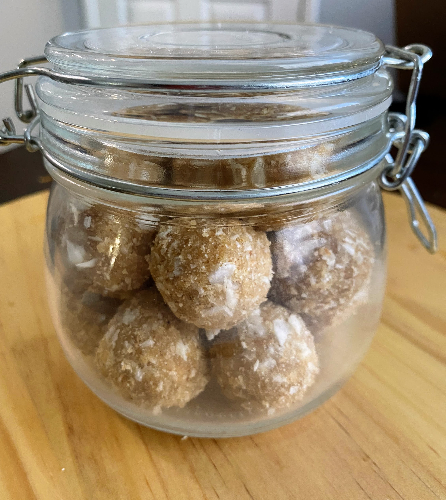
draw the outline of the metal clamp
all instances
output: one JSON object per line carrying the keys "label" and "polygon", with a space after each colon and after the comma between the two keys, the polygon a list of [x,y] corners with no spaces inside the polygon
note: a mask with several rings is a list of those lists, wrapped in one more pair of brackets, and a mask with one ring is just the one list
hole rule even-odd
{"label": "metal clamp", "polygon": [[[400,190],[406,202],[411,228],[424,247],[431,253],[436,253],[438,245],[436,229],[416,186],[413,180],[409,177],[400,185]],[[427,235],[425,236],[420,225],[424,225]]]}
{"label": "metal clamp", "polygon": [[17,135],[14,124],[10,117],[3,119],[4,128],[0,129],[0,146],[12,144],[24,144],[28,152],[34,152],[40,149],[40,140],[36,137],[32,136],[32,132],[36,126],[40,123],[40,116],[37,114],[25,130],[23,135]]}
{"label": "metal clamp", "polygon": [[[437,234],[433,222],[428,213],[424,203],[413,181],[410,177],[422,153],[429,144],[429,134],[415,128],[416,114],[416,101],[424,64],[432,57],[432,51],[424,45],[416,44],[407,46],[402,49],[390,46],[386,46],[386,55],[383,61],[386,66],[402,69],[412,69],[412,75],[406,103],[406,115],[395,113],[389,113],[389,134],[391,135],[392,143],[398,150],[395,160],[390,154],[386,157],[388,165],[383,170],[379,179],[380,186],[385,190],[390,191],[399,190],[406,201],[411,228],[421,243],[430,252],[434,254],[437,250]],[[421,228],[423,224],[428,235],[424,234]]]}
{"label": "metal clamp", "polygon": [[[396,160],[391,160],[386,168],[382,172],[380,178],[380,184],[382,188],[389,191],[398,190],[403,183],[412,173],[423,151],[427,148],[430,139],[428,133],[415,128],[411,133],[411,137],[407,147],[405,162],[401,166],[396,174],[394,172]],[[392,143],[399,151],[406,146],[406,134],[405,130],[408,120],[406,116],[398,113],[389,113],[389,132],[392,138]]]}
{"label": "metal clamp", "polygon": [[[410,177],[422,153],[428,145],[429,135],[425,132],[415,129],[416,113],[416,101],[424,64],[431,58],[432,52],[427,46],[416,44],[400,48],[388,46],[382,62],[385,66],[413,71],[406,104],[406,115],[389,113],[389,131],[391,142],[398,150],[395,160],[389,153],[386,157],[388,165],[381,173],[379,181],[382,188],[389,191],[400,190],[407,203],[411,227],[425,248],[432,253],[437,250],[437,236],[435,228],[417,188]],[[148,82],[135,82],[105,78],[91,78],[63,74],[37,65],[47,62],[45,55],[22,60],[15,70],[0,74],[0,83],[15,79],[15,109],[17,117],[23,122],[29,124],[23,136],[17,135],[11,117],[3,120],[4,128],[0,129],[0,145],[14,144],[24,144],[28,151],[32,152],[42,148],[39,140],[32,136],[32,132],[39,122],[39,113],[33,87],[23,83],[23,77],[37,75],[46,76],[63,83],[137,88],[156,88],[158,85]],[[427,237],[421,230],[417,214],[421,216],[421,221],[427,229]],[[23,88],[29,101],[30,109],[25,109]]]}
{"label": "metal clamp", "polygon": [[427,46],[416,44],[407,46],[402,49],[391,46],[386,46],[386,55],[383,62],[386,66],[402,69],[412,69],[412,75],[406,103],[406,121],[404,130],[405,134],[403,142],[393,163],[391,174],[395,176],[400,173],[408,153],[415,127],[416,115],[416,100],[418,93],[421,78],[424,65],[432,56],[432,52]]}
{"label": "metal clamp", "polygon": [[[23,77],[18,77],[15,82],[15,97],[14,99],[16,115],[23,123],[30,123],[35,118],[38,113],[37,102],[35,97],[34,88],[28,84],[24,86],[23,82]],[[31,66],[35,64],[39,64],[46,63],[48,59],[44,56],[31,57],[33,58],[24,59],[18,64],[17,70]],[[23,89],[24,87],[31,106],[31,109],[25,111],[23,105]]]}

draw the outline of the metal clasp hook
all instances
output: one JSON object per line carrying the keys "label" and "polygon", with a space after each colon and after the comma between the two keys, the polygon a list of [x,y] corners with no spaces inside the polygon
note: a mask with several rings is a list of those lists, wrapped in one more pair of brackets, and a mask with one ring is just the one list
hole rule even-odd
{"label": "metal clasp hook", "polygon": [[412,134],[415,128],[416,114],[416,100],[422,75],[424,65],[432,56],[432,51],[426,46],[417,44],[407,46],[402,49],[391,46],[386,46],[386,51],[387,55],[384,59],[384,65],[402,69],[412,69],[412,75],[406,103],[406,114],[407,118],[404,129],[405,133],[402,145],[399,149],[397,156],[393,164],[392,171],[392,175],[396,176],[401,170],[407,155],[412,138]]}
{"label": "metal clasp hook", "polygon": [[[15,97],[14,101],[16,114],[21,121],[25,123],[30,123],[38,113],[37,103],[35,98],[34,89],[32,86],[28,84],[24,86],[23,82],[23,77],[20,77],[15,80]],[[21,60],[16,70],[37,64],[47,63],[47,59],[44,55]],[[23,89],[24,87],[32,109],[24,110],[23,103]]]}

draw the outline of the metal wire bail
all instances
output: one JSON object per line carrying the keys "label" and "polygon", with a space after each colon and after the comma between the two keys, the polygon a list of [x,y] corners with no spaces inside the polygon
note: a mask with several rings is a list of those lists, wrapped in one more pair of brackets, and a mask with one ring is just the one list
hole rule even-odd
{"label": "metal wire bail", "polygon": [[[387,46],[385,55],[382,62],[385,66],[401,69],[412,69],[412,76],[406,106],[406,115],[389,113],[389,134],[393,145],[397,147],[398,151],[395,160],[389,153],[386,157],[388,165],[381,173],[379,181],[382,188],[389,191],[400,190],[407,203],[411,227],[425,248],[432,253],[437,250],[437,236],[435,228],[421,197],[410,177],[422,153],[429,143],[429,135],[425,132],[415,129],[416,113],[416,101],[424,64],[431,58],[433,52],[427,47],[418,43],[401,48]],[[105,78],[91,78],[63,74],[37,65],[47,62],[45,55],[22,60],[15,70],[0,74],[0,83],[15,79],[15,92],[14,101],[16,114],[20,121],[30,124],[23,135],[18,135],[10,117],[3,120],[4,127],[0,129],[0,145],[17,144],[24,144],[29,152],[40,150],[45,154],[38,138],[32,136],[32,132],[39,122],[39,112],[33,86],[23,84],[24,77],[42,75],[64,83],[115,87],[142,88],[150,88],[158,86],[149,82],[136,82]],[[30,108],[25,109],[23,88],[28,99]],[[420,222],[424,224],[427,231],[427,236],[422,232]]]}
{"label": "metal wire bail", "polygon": [[[431,253],[436,253],[438,244],[437,239],[437,233],[433,222],[417,189],[413,180],[409,176],[402,184],[400,190],[406,202],[411,227],[417,237],[425,248]],[[423,225],[428,234],[425,236],[422,230]]]}
{"label": "metal wire bail", "polygon": [[[23,78],[17,78],[15,81],[15,97],[14,101],[16,114],[21,121],[25,123],[30,123],[35,118],[38,113],[37,103],[35,98],[34,89],[31,85],[23,85]],[[17,68],[18,70],[24,68],[37,64],[47,63],[47,60],[45,56],[31,57],[33,58],[24,59],[20,62]],[[23,101],[23,90],[24,86],[31,108],[32,109],[24,110]]]}
{"label": "metal wire bail", "polygon": [[[433,222],[428,213],[424,203],[413,181],[410,177],[422,153],[429,144],[429,134],[415,128],[416,116],[416,101],[424,64],[432,57],[432,51],[426,46],[417,44],[407,46],[402,49],[391,46],[386,46],[386,55],[383,61],[385,65],[400,69],[412,69],[412,75],[406,103],[406,115],[395,113],[389,113],[389,131],[392,139],[392,143],[398,150],[395,160],[389,153],[387,157],[388,166],[383,169],[379,181],[382,188],[388,191],[400,190],[407,204],[410,223],[412,229],[423,246],[431,253],[435,253],[437,249],[437,234]],[[428,235],[426,237],[420,228],[423,224]]]}
{"label": "metal wire bail", "polygon": [[412,76],[407,98],[406,109],[406,114],[407,120],[405,126],[405,136],[402,145],[394,162],[391,174],[395,177],[401,170],[409,150],[416,119],[416,100],[422,75],[424,65],[432,56],[432,52],[427,46],[419,45],[411,45],[407,46],[402,49],[391,46],[386,46],[386,56],[383,63],[388,66],[403,69],[412,69]]}

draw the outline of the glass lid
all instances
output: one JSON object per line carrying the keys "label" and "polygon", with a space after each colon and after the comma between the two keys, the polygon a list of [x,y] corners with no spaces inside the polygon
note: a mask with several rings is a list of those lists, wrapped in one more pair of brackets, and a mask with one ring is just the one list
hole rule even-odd
{"label": "glass lid", "polygon": [[289,87],[343,82],[363,77],[375,72],[381,63],[384,47],[380,40],[370,33],[358,30],[323,25],[297,24],[283,25],[273,24],[171,24],[164,25],[135,26],[85,31],[57,36],[47,43],[45,54],[55,69],[66,74],[101,79],[105,78],[128,81],[132,85],[176,85],[264,87]]}

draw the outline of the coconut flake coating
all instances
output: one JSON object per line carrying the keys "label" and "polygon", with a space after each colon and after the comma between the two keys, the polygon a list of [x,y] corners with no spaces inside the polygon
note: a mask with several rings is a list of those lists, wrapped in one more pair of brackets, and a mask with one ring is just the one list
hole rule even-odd
{"label": "coconut flake coating", "polygon": [[107,208],[97,205],[80,210],[72,204],[70,213],[63,228],[63,233],[61,237],[61,250],[66,267],[66,273],[73,282],[83,281],[94,292],[109,296],[125,297],[127,292],[139,289],[145,284],[150,277],[150,271],[145,257],[150,251],[150,246],[156,232],[155,228],[138,224],[137,220],[130,214],[124,211],[113,208]]}
{"label": "coconut flake coating", "polygon": [[109,320],[113,317],[121,303],[119,299],[104,297],[98,294],[87,291],[82,293],[74,293],[64,285],[61,290],[60,303],[60,316],[62,325],[72,343],[86,355],[90,355],[94,354],[101,339],[105,334]]}
{"label": "coconut flake coating", "polygon": [[208,369],[197,328],[176,318],[165,304],[155,288],[137,292],[133,298],[125,301],[110,322],[106,333],[99,345],[96,356],[96,363],[104,377],[114,385],[125,398],[156,411],[174,406],[183,407],[204,389],[208,381]]}
{"label": "coconut flake coating", "polygon": [[274,268],[275,272],[269,296],[273,301],[283,305],[302,316],[306,324],[317,329],[341,323],[354,313],[358,306],[367,301],[374,259],[373,247],[367,234],[351,212],[344,211],[325,218],[283,229],[271,234]]}
{"label": "coconut flake coating", "polygon": [[302,319],[298,315],[291,313],[285,308],[268,301],[255,311],[245,320],[234,328],[226,332],[222,332],[215,342],[210,351],[213,374],[220,385],[224,394],[230,399],[237,400],[248,410],[262,409],[271,414],[276,410],[286,408],[301,400],[308,389],[314,382],[319,370],[319,364],[313,338]]}
{"label": "coconut flake coating", "polygon": [[188,226],[185,222],[174,225],[165,226],[160,229],[153,244],[150,259],[150,269],[158,289],[175,315],[181,319],[202,328],[212,331],[231,328],[245,318],[265,300],[269,289],[272,275],[272,263],[270,251],[270,244],[265,233],[256,231],[251,227],[247,227],[230,220],[220,220],[221,226],[202,220],[192,220]]}

